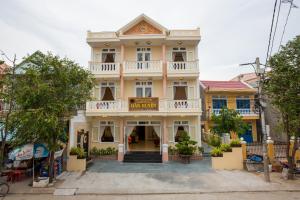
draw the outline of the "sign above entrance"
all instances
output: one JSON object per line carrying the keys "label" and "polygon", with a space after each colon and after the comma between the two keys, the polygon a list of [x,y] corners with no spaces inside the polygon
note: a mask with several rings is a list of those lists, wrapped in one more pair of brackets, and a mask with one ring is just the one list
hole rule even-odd
{"label": "sign above entrance", "polygon": [[143,98],[137,97],[129,97],[129,111],[158,111],[159,109],[159,101],[157,97],[147,97]]}

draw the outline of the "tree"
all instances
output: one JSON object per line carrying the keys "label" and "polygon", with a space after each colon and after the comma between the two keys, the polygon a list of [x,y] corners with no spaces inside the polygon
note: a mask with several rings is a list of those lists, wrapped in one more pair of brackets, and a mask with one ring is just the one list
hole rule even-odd
{"label": "tree", "polygon": [[0,126],[1,132],[0,130],[1,137],[0,158],[1,163],[0,164],[2,167],[4,159],[5,147],[6,146],[8,137],[13,133],[15,128],[14,124],[13,115],[15,111],[16,107],[15,100],[15,88],[16,76],[15,71],[17,67],[16,64],[16,56],[13,57],[13,59],[8,58],[5,53],[1,51],[1,54],[5,56],[7,60],[11,63],[11,66],[6,66],[3,70],[0,80],[0,87],[1,111],[0,120],[1,128]]}
{"label": "tree", "polygon": [[[272,103],[280,112],[282,116],[282,124],[284,132],[287,137],[287,150],[286,155],[288,159],[289,169],[289,174],[288,178],[291,179],[293,178],[293,169],[295,153],[299,145],[296,138],[300,136],[300,36],[297,36],[296,38],[290,41],[284,46],[281,49],[281,51],[272,56],[269,61],[270,70],[271,71],[267,72],[264,90],[265,90]],[[294,146],[290,155],[290,140],[294,137]]]}
{"label": "tree", "polygon": [[249,129],[248,125],[242,120],[242,118],[236,110],[224,108],[221,110],[219,115],[214,114],[212,115],[212,119],[213,125],[212,130],[216,133],[221,136],[221,134],[226,133],[234,132],[240,135],[241,134],[242,134]]}
{"label": "tree", "polygon": [[95,84],[91,74],[72,61],[66,58],[60,58],[49,53],[47,55],[31,56],[26,58],[27,64],[23,74],[17,78],[16,97],[16,102],[18,106],[18,111],[15,116],[15,120],[17,125],[17,129],[15,137],[16,144],[31,143],[42,143],[46,144],[49,150],[50,154],[49,173],[51,182],[53,177],[54,153],[60,146],[66,137],[65,128],[70,117],[75,114],[77,108],[91,98],[91,90]]}

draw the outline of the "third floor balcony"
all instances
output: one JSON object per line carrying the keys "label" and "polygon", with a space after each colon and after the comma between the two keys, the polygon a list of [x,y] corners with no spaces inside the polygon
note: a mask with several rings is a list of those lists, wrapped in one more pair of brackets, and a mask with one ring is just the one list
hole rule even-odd
{"label": "third floor balcony", "polygon": [[161,60],[154,60],[150,61],[125,61],[123,65],[124,67],[124,72],[123,70],[124,77],[157,77],[162,78],[163,67],[162,62]]}
{"label": "third floor balcony", "polygon": [[198,77],[199,73],[198,60],[194,60],[196,61],[187,61],[177,62],[173,61],[171,62],[167,62],[167,76],[171,78],[174,77],[174,78],[179,77]]}

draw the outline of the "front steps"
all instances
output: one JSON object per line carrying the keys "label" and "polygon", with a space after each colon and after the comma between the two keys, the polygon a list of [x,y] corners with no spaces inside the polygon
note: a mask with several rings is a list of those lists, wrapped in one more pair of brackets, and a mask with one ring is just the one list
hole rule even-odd
{"label": "front steps", "polygon": [[129,152],[124,155],[124,159],[123,162],[132,163],[162,163],[162,154],[161,156],[160,152],[141,151],[140,151],[138,152]]}

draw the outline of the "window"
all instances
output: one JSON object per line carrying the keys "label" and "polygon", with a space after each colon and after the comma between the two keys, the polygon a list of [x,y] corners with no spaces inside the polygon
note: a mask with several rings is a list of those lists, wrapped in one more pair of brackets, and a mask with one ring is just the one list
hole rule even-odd
{"label": "window", "polygon": [[223,96],[213,96],[212,99],[213,109],[213,113],[218,114],[219,114],[220,110],[223,108],[227,108],[227,97]]}
{"label": "window", "polygon": [[101,85],[101,94],[100,92],[101,96],[100,99],[103,101],[114,101],[115,99],[115,83],[113,82],[102,82]]}
{"label": "window", "polygon": [[151,60],[151,48],[137,48],[137,69],[149,68],[150,64],[149,62],[146,62]]}
{"label": "window", "polygon": [[175,62],[183,62],[187,61],[186,50],[186,48],[181,47],[179,48],[173,48],[172,55],[172,61]]}
{"label": "window", "polygon": [[239,113],[240,111],[240,114],[249,114],[250,112],[250,100],[249,96],[240,96],[236,97],[236,108]]}
{"label": "window", "polygon": [[151,81],[148,81],[144,82],[136,82],[136,97],[152,97],[152,83]]}
{"label": "window", "polygon": [[174,136],[175,142],[179,142],[180,138],[185,133],[189,134],[189,122],[187,121],[174,121],[174,134],[173,132]]}
{"label": "window", "polygon": [[179,82],[174,82],[173,84],[173,88],[174,100],[187,100],[188,94],[188,89],[187,82],[181,81]]}
{"label": "window", "polygon": [[115,49],[102,49],[102,62],[105,63],[114,63],[115,61]]}
{"label": "window", "polygon": [[103,142],[114,142],[115,134],[115,129],[114,122],[112,121],[101,121],[100,124],[100,141]]}

